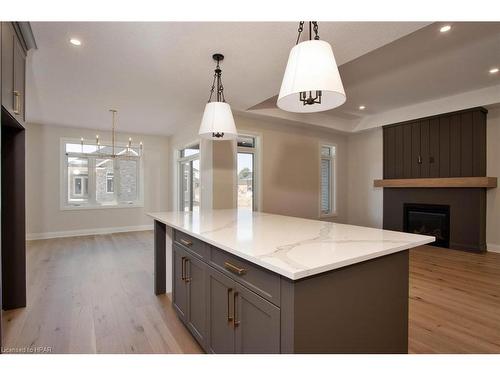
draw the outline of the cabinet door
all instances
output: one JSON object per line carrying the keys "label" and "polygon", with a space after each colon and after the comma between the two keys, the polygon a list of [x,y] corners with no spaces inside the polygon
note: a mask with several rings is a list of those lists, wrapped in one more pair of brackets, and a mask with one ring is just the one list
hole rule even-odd
{"label": "cabinet door", "polygon": [[193,255],[190,254],[186,262],[186,280],[188,287],[188,304],[187,323],[188,327],[200,344],[204,347],[206,343],[207,321],[207,303],[206,298],[207,280],[206,271],[208,266],[203,262],[199,260]]}
{"label": "cabinet door", "polygon": [[13,69],[14,61],[14,32],[9,22],[1,22],[2,36],[1,46],[2,72],[1,101],[1,103],[9,112],[13,114],[13,98],[14,86],[13,77],[14,67]]}
{"label": "cabinet door", "polygon": [[429,128],[429,120],[420,121],[420,178],[428,178],[430,175],[430,165],[429,161],[430,155],[430,149]]}
{"label": "cabinet door", "polygon": [[238,287],[234,295],[234,302],[235,306],[234,315],[235,337],[235,347],[236,353],[280,353],[280,312],[279,308],[244,287]]}
{"label": "cabinet door", "polygon": [[412,154],[412,124],[407,124],[403,126],[403,153],[404,151],[403,160],[403,178],[412,178],[412,165],[413,161]]}
{"label": "cabinet door", "polygon": [[420,148],[421,144],[420,124],[417,122],[411,124],[411,131],[412,145],[411,149],[412,161],[412,178],[421,178],[421,168],[422,160]]}
{"label": "cabinet door", "polygon": [[173,248],[173,269],[172,292],[172,300],[173,306],[182,322],[187,322],[188,302],[188,284],[185,280],[186,264],[188,258],[188,254],[178,246],[174,245]]}
{"label": "cabinet door", "polygon": [[16,36],[14,39],[14,53],[13,51],[14,59],[14,68],[13,75],[14,79],[13,98],[13,109],[15,117],[21,122],[24,122],[25,94],[25,54]]}
{"label": "cabinet door", "polygon": [[472,112],[466,112],[461,114],[460,123],[460,146],[461,148],[460,153],[461,165],[460,172],[460,176],[464,177],[468,177],[473,176],[473,116]]}
{"label": "cabinet door", "polygon": [[235,282],[214,269],[208,266],[208,314],[209,330],[207,347],[207,351],[213,353],[235,353],[235,332],[233,322]]}
{"label": "cabinet door", "polygon": [[450,177],[461,177],[461,135],[460,114],[455,114],[450,116],[449,124],[450,138]]}
{"label": "cabinet door", "polygon": [[439,118],[430,119],[429,126],[429,177],[434,178],[439,177],[440,173],[440,137],[440,122]]}

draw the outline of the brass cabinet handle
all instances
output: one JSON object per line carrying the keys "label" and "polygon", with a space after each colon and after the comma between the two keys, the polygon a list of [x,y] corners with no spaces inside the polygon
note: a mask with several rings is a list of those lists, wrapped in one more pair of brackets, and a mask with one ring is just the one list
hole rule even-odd
{"label": "brass cabinet handle", "polygon": [[[188,258],[186,258],[185,263],[185,270],[186,272],[185,279],[184,279],[186,283],[190,282],[192,278],[190,276],[191,276],[191,272],[190,259]],[[188,274],[188,269],[189,270],[189,277]]]}
{"label": "brass cabinet handle", "polygon": [[191,247],[193,243],[192,242],[192,241],[187,240],[183,239],[180,239],[181,244],[182,244],[189,247],[190,245]]}
{"label": "brass cabinet handle", "polygon": [[233,320],[233,318],[230,313],[230,295],[232,291],[232,288],[229,288],[227,291],[227,320],[228,322],[232,322]]}
{"label": "brass cabinet handle", "polygon": [[185,281],[186,278],[185,273],[185,265],[186,257],[182,257],[181,260],[181,280],[184,281]]}
{"label": "brass cabinet handle", "polygon": [[231,272],[236,274],[239,275],[243,275],[247,272],[246,269],[242,268],[240,268],[228,262],[224,262],[224,268]]}
{"label": "brass cabinet handle", "polygon": [[233,297],[233,314],[234,318],[233,327],[235,327],[239,326],[240,322],[237,317],[237,304],[238,292],[234,292]]}
{"label": "brass cabinet handle", "polygon": [[14,99],[14,107],[13,112],[17,115],[19,115],[21,111],[20,108],[20,92],[16,90],[13,91]]}

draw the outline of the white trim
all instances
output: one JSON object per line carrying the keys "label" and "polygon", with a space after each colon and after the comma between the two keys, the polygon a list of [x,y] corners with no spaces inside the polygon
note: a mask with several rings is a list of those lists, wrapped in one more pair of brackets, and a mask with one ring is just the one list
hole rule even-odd
{"label": "white trim", "polygon": [[499,244],[495,244],[489,243],[487,245],[487,251],[490,252],[500,253],[500,246]]}
{"label": "white trim", "polygon": [[46,239],[55,238],[72,237],[94,235],[100,235],[107,234],[128,232],[143,231],[153,230],[153,224],[149,224],[147,225],[133,226],[121,227],[101,228],[85,229],[69,231],[48,232],[40,233],[28,233],[26,237],[27,240],[31,240]]}

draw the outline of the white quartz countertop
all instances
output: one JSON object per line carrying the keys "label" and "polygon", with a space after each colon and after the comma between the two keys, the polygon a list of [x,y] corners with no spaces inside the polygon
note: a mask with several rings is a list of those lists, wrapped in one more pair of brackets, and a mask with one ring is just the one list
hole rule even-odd
{"label": "white quartz countertop", "polygon": [[184,232],[212,245],[293,280],[299,279],[426,244],[434,241],[435,237],[349,225],[263,213],[231,209],[233,210],[214,210],[198,212],[164,212],[148,213],[150,217],[171,227]]}

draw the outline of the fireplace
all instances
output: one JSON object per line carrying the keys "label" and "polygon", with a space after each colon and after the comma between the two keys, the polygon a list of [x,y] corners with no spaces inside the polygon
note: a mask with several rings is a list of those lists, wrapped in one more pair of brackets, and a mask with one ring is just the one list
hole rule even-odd
{"label": "fireplace", "polygon": [[450,205],[416,204],[405,203],[403,216],[404,226],[404,231],[406,232],[434,236],[437,240],[430,245],[441,247],[449,248],[450,242]]}

